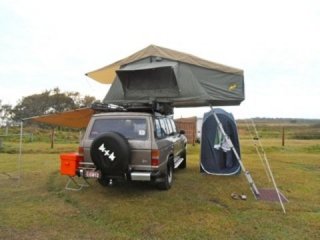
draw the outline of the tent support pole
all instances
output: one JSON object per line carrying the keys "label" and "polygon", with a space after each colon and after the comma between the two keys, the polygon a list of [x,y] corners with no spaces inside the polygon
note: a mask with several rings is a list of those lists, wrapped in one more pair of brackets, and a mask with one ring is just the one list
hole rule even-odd
{"label": "tent support pole", "polygon": [[216,121],[221,132],[225,138],[229,147],[231,148],[241,167],[242,171],[243,171],[253,193],[256,199],[260,194],[249,172],[249,171],[246,170],[239,155],[236,150],[231,140],[227,134],[225,132],[221,122],[220,121],[217,115],[214,111],[213,107],[210,104],[211,111]]}
{"label": "tent support pole", "polygon": [[20,133],[19,148],[18,165],[18,172],[19,176],[18,185],[20,186],[21,181],[22,169],[22,146],[23,130],[23,121],[21,121],[20,126]]}

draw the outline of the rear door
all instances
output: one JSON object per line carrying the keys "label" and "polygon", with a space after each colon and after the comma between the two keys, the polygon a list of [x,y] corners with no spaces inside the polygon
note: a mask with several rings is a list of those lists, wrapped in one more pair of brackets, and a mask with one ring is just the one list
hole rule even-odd
{"label": "rear door", "polygon": [[118,115],[114,115],[106,116],[108,115],[97,116],[93,118],[88,126],[83,142],[84,151],[84,155],[85,161],[92,161],[90,154],[90,148],[93,141],[95,139],[101,135],[108,132],[116,132],[120,134],[127,139],[130,145],[131,149],[131,156],[130,163],[131,167],[141,170],[149,170],[150,166],[151,146],[151,142],[150,125],[148,120],[150,117],[146,116],[130,115],[126,115],[120,114]]}

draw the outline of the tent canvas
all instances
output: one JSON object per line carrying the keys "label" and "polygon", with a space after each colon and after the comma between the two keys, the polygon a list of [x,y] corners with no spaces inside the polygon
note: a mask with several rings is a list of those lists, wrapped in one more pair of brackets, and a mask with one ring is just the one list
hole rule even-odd
{"label": "tent canvas", "polygon": [[211,111],[214,111],[218,117],[226,134],[227,134],[232,142],[235,149],[240,157],[240,146],[238,137],[237,128],[235,121],[232,114],[228,113],[221,109],[214,109],[204,114],[203,120],[201,142],[201,166],[200,164],[201,170],[209,174],[218,175],[234,175],[240,173],[241,169],[239,162],[234,154],[220,130],[218,124],[213,115]]}
{"label": "tent canvas", "polygon": [[117,61],[111,64],[90,72],[86,73],[87,76],[101,83],[106,84],[112,84],[116,76],[116,71],[130,63],[136,62],[136,61],[150,57],[155,56],[166,59],[170,59],[174,61],[182,62],[201,67],[210,69],[214,69],[221,72],[243,75],[243,70],[231,67],[214,62],[202,59],[193,55],[162,47],[154,45],[151,45],[127,57]]}
{"label": "tent canvas", "polygon": [[192,55],[152,45],[130,56],[100,69],[87,73],[87,75],[100,82],[107,83],[113,83],[103,102],[115,104],[138,103],[149,103],[154,101],[170,103],[175,107],[192,107],[213,105],[216,106],[239,105],[244,99],[244,82],[243,71],[239,69],[230,67],[201,59]]}

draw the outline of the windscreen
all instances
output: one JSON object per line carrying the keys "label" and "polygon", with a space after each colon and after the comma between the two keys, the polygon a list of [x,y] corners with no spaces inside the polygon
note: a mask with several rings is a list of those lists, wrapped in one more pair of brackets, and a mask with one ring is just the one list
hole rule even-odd
{"label": "windscreen", "polygon": [[147,137],[147,128],[146,119],[129,118],[123,119],[114,118],[110,119],[96,119],[91,130],[89,137],[91,139],[93,139],[100,135],[104,133],[111,132],[115,132],[119,133],[125,137],[125,138],[130,139],[145,140]]}

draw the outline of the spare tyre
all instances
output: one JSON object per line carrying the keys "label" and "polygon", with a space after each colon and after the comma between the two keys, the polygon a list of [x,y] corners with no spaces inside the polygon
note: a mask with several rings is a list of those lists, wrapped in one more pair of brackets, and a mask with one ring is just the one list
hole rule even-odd
{"label": "spare tyre", "polygon": [[130,146],[126,138],[120,134],[115,132],[108,132],[97,137],[92,143],[90,150],[91,159],[99,170],[100,170],[104,176],[108,176],[112,177],[116,176],[120,176],[128,172],[128,168],[131,150],[130,151]]}

